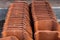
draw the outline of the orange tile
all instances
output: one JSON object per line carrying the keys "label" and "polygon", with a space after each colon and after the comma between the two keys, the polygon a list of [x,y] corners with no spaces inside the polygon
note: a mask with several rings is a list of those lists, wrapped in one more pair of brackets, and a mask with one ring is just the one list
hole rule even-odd
{"label": "orange tile", "polygon": [[49,31],[45,30],[43,31],[37,31],[35,34],[35,40],[57,40],[58,39],[58,35],[57,31]]}

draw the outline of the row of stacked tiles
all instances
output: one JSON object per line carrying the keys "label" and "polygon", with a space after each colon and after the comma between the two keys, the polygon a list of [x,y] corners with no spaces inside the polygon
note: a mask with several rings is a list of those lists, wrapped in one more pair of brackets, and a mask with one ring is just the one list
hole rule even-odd
{"label": "row of stacked tiles", "polygon": [[[35,27],[34,28],[35,28],[35,31],[38,31],[38,30],[50,30],[56,26],[57,27],[57,21],[56,21],[56,18],[53,12],[51,11],[52,9],[50,9],[51,7],[49,7],[49,5],[47,6],[45,5],[50,4],[48,2],[44,2],[44,1],[35,1],[35,2],[32,2],[32,15],[34,20]],[[51,14],[52,16],[50,16]],[[46,4],[47,3],[47,4]],[[49,8],[49,9],[48,9]],[[50,11],[50,12],[49,11]]]}
{"label": "row of stacked tiles", "polygon": [[8,12],[5,24],[3,30],[2,35],[3,33],[3,37],[11,36],[14,35],[12,36],[16,36],[20,39],[18,40],[24,40],[22,39],[28,40],[28,39],[32,40],[32,31],[29,21],[30,21],[29,17],[29,13],[28,10],[29,12],[28,8],[28,4],[24,2],[20,2],[16,3],[17,2],[13,3],[10,7],[11,7]]}
{"label": "row of stacked tiles", "polygon": [[[3,32],[2,33],[3,37],[11,36],[15,36],[20,40],[33,40],[32,35],[32,29],[30,25],[29,11],[28,4],[25,2],[16,2],[12,4],[11,5],[9,9],[5,23],[3,28]],[[58,38],[58,32],[54,31],[51,31],[53,27],[56,31],[57,23],[56,18],[53,12],[52,11],[50,4],[47,2],[39,1],[36,1],[32,2],[32,6],[31,4],[32,10],[32,15],[34,22],[34,30],[35,28],[34,33],[35,40],[57,40]],[[49,30],[47,31],[40,31],[42,30]],[[51,18],[50,19],[50,17],[51,17]],[[41,19],[40,20],[40,18],[41,18]],[[43,20],[42,21],[42,19],[43,19]]]}
{"label": "row of stacked tiles", "polygon": [[[48,19],[48,18],[56,20],[56,18],[52,11],[51,12],[52,8],[51,10],[50,6],[48,2],[38,1],[34,1],[36,2],[32,2],[32,7],[33,13],[31,14],[36,15],[37,18],[40,17],[38,18],[43,18],[44,21],[44,18]],[[38,20],[39,19],[37,19],[37,20]]]}

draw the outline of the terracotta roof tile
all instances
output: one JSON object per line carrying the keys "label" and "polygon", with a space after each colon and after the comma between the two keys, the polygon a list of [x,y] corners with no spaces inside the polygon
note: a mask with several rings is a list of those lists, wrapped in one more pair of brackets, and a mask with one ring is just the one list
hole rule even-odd
{"label": "terracotta roof tile", "polygon": [[52,30],[53,25],[52,27],[53,23],[51,20],[39,20],[41,21],[36,21],[35,24],[35,31],[42,30]]}
{"label": "terracotta roof tile", "polygon": [[57,40],[58,38],[58,33],[55,31],[50,31],[44,30],[46,31],[37,31],[35,34],[35,40]]}

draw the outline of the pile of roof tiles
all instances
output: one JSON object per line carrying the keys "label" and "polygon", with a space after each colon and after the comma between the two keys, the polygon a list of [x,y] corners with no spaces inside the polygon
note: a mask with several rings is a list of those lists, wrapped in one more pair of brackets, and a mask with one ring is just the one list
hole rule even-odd
{"label": "pile of roof tiles", "polygon": [[[49,2],[48,2],[45,0],[41,1],[43,0],[34,0],[36,1],[33,0],[30,6],[30,4],[29,4],[25,1],[16,1],[11,4],[9,9],[7,15],[3,29],[2,34],[3,39],[2,37],[0,40],[60,40],[60,31],[59,33],[60,30],[60,28],[59,30],[60,26],[59,23],[58,23],[55,15],[53,11],[52,10],[51,6],[50,6]],[[30,21],[34,24],[31,25]],[[29,12],[30,12],[30,13],[29,14]],[[32,21],[33,21],[34,22],[32,22]]]}
{"label": "pile of roof tiles", "polygon": [[[49,3],[48,2],[40,1],[34,1],[36,2],[32,2],[32,14],[34,21],[35,26],[35,30],[38,30],[36,29],[41,30],[46,30],[44,29],[48,30],[51,30],[53,26],[53,23],[57,22],[56,21],[56,17],[55,16],[49,7]],[[47,24],[48,24],[48,25],[47,26]],[[55,25],[55,24],[54,23],[54,25]]]}
{"label": "pile of roof tiles", "polygon": [[16,36],[16,37],[20,39],[18,40],[25,40],[23,39],[28,40],[28,39],[32,40],[32,31],[29,21],[30,21],[29,17],[29,13],[28,4],[25,2],[17,2],[13,3],[10,7],[10,8],[8,12],[5,24],[3,28],[3,32],[2,33],[3,37],[12,36]]}
{"label": "pile of roof tiles", "polygon": [[[57,27],[58,25],[57,26],[57,21],[55,16],[51,8],[50,4],[46,1],[32,1],[32,15],[34,22],[34,27],[35,31],[34,35],[36,40],[57,40],[58,38],[58,33],[55,31]],[[49,35],[51,36],[46,36]],[[54,31],[52,31],[53,29]],[[42,32],[42,30],[43,30],[43,31]],[[47,32],[47,30],[48,30],[48,31]],[[53,36],[53,34],[54,34],[54,35]]]}

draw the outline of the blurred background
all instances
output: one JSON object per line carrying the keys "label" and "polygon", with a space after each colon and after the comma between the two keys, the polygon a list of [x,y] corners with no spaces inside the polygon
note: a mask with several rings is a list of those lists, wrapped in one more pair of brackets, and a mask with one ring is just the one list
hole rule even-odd
{"label": "blurred background", "polygon": [[[8,11],[9,5],[15,0],[0,0],[0,33],[2,30],[2,28],[5,21],[6,15]],[[51,5],[52,8],[57,18],[58,22],[60,22],[60,0],[48,0]],[[26,0],[28,3],[31,3],[31,0]],[[25,0],[24,0],[24,1],[25,1]]]}

